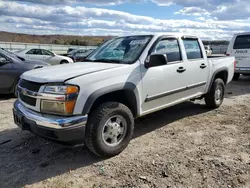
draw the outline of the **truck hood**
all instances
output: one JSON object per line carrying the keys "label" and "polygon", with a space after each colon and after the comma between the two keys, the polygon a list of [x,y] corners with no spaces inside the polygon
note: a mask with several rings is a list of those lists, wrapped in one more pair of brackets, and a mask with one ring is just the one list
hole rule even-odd
{"label": "truck hood", "polygon": [[107,70],[112,69],[123,66],[127,66],[129,65],[121,64],[100,63],[84,62],[79,62],[81,63],[67,64],[59,65],[32,70],[24,73],[21,77],[23,79],[31,81],[40,83],[59,82],[63,82],[72,78],[76,78],[76,77],[93,73]]}

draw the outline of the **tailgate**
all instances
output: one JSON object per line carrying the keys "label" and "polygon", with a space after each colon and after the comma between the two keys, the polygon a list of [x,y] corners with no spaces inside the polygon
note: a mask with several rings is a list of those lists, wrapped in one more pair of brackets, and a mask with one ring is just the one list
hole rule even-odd
{"label": "tailgate", "polygon": [[239,68],[250,68],[250,49],[245,49],[239,50],[241,49],[237,49],[232,51],[232,56],[235,56],[236,63],[236,67]]}
{"label": "tailgate", "polygon": [[232,51],[232,55],[235,56],[236,63],[236,67],[241,69],[244,68],[249,69],[250,67],[250,35],[241,35],[237,36],[234,42],[234,43]]}

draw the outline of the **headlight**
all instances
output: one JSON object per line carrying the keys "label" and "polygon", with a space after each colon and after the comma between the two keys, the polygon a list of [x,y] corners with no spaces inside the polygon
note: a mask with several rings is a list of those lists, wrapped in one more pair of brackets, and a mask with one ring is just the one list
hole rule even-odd
{"label": "headlight", "polygon": [[67,94],[78,93],[78,87],[76,86],[66,85],[56,86],[52,85],[50,86],[46,86],[44,90],[45,93],[56,94]]}
{"label": "headlight", "polygon": [[[44,92],[50,94],[50,99],[46,100],[45,99],[41,100],[41,112],[44,113],[60,115],[72,115],[74,110],[75,105],[79,90],[77,86],[67,85],[50,85],[45,87]],[[55,99],[51,99],[51,94],[56,96],[53,98]]]}

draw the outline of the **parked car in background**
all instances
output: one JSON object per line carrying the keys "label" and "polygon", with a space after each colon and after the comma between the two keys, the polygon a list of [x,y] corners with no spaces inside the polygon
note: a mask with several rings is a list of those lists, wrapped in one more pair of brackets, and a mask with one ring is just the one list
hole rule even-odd
{"label": "parked car in background", "polygon": [[69,47],[67,51],[67,55],[68,54],[72,51],[78,49],[75,47]]}
{"label": "parked car in background", "polygon": [[25,63],[32,64],[34,64],[38,66],[50,66],[50,64],[43,60],[38,60],[26,58],[21,57],[14,53],[10,51],[3,49],[5,48],[0,48],[7,54],[5,55],[10,56],[16,59],[17,58]]}
{"label": "parked car in background", "polygon": [[12,53],[2,49],[0,49],[0,94],[3,94],[14,93],[16,96],[17,94],[16,86],[21,75],[25,72],[29,70],[50,66],[51,65],[47,63],[42,61],[29,60],[24,58],[22,58]]}
{"label": "parked car in background", "polygon": [[73,63],[73,60],[71,58],[59,55],[56,54],[48,50],[42,49],[37,49],[33,48],[35,49],[26,49],[15,53],[19,56],[26,58],[41,60],[43,60],[47,62],[52,65],[62,64]]}
{"label": "parked car in background", "polygon": [[207,56],[211,56],[213,51],[212,52],[212,48],[208,45],[206,45],[204,46],[205,50]]}
{"label": "parked car in background", "polygon": [[103,44],[87,57],[85,62],[68,65],[46,68],[40,71],[34,70],[23,74],[18,86],[20,97],[15,103],[13,113],[15,123],[21,128],[37,135],[72,147],[84,144],[96,155],[104,157],[110,157],[118,154],[126,148],[133,136],[134,126],[134,119],[186,101],[205,98],[206,106],[213,109],[220,107],[224,99],[225,87],[232,79],[234,72],[235,58],[222,56],[207,58],[201,39],[194,35],[186,35],[179,33],[167,33],[165,34],[138,35],[115,38]]}
{"label": "parked car in background", "polygon": [[234,35],[231,40],[228,47],[226,54],[228,56],[235,56],[236,62],[236,67],[234,76],[233,80],[238,80],[241,74],[246,75],[250,75],[250,32],[245,32],[247,33],[239,33]]}
{"label": "parked car in background", "polygon": [[84,61],[84,59],[95,49],[78,49],[71,51],[68,56],[68,57],[72,58],[74,62],[79,62]]}

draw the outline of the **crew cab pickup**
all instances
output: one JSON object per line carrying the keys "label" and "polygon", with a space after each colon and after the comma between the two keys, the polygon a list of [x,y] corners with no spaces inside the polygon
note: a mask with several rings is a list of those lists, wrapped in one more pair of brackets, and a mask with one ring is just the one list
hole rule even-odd
{"label": "crew cab pickup", "polygon": [[176,33],[166,33],[164,34],[125,36],[112,39],[106,42],[89,55],[84,62],[61,65],[29,71],[22,75],[18,85],[18,93],[19,97],[14,104],[13,110],[15,123],[24,130],[27,130],[41,137],[72,147],[80,146],[84,144],[96,155],[104,157],[110,157],[118,154],[126,148],[133,136],[134,124],[134,119],[186,101],[204,98],[207,106],[211,108],[217,108],[223,103],[225,86],[233,79],[236,59],[232,56],[207,58],[201,39],[195,36]]}

